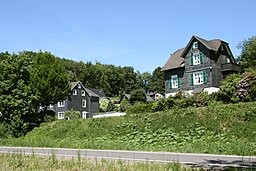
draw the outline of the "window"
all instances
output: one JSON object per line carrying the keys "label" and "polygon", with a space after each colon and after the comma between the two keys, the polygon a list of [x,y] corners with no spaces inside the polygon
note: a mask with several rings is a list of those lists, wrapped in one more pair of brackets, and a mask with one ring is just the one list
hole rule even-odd
{"label": "window", "polygon": [[58,107],[64,107],[65,105],[65,101],[59,101],[58,103]]}
{"label": "window", "polygon": [[64,119],[64,112],[58,112],[58,119]]}
{"label": "window", "polygon": [[171,76],[170,84],[170,88],[179,88],[179,79],[177,75],[172,75],[174,76]]}
{"label": "window", "polygon": [[198,65],[203,63],[203,56],[204,56],[202,52],[197,51],[192,53],[191,54],[191,65]]}
{"label": "window", "polygon": [[83,96],[85,96],[85,91],[83,89],[81,92],[82,97]]}
{"label": "window", "polygon": [[197,53],[193,53],[193,65],[199,65],[200,63],[200,56],[199,52],[195,52]]}
{"label": "window", "polygon": [[87,118],[87,113],[89,112],[83,111],[82,114],[82,118],[85,119]]}
{"label": "window", "polygon": [[207,82],[206,73],[205,71],[201,71],[199,72],[195,72],[191,74],[191,85],[199,85],[203,84]]}
{"label": "window", "polygon": [[82,100],[82,107],[86,107],[86,100]]}
{"label": "window", "polygon": [[77,95],[77,90],[73,90],[73,95]]}
{"label": "window", "polygon": [[230,59],[228,57],[227,59],[227,63],[230,63]]}
{"label": "window", "polygon": [[193,42],[193,46],[192,47],[193,49],[197,49],[198,47],[198,42]]}
{"label": "window", "polygon": [[53,108],[53,105],[51,104],[50,103],[49,108]]}
{"label": "window", "polygon": [[195,72],[197,73],[193,73],[194,81],[194,85],[198,85],[203,84],[203,72]]}
{"label": "window", "polygon": [[81,88],[81,84],[78,84],[78,88]]}

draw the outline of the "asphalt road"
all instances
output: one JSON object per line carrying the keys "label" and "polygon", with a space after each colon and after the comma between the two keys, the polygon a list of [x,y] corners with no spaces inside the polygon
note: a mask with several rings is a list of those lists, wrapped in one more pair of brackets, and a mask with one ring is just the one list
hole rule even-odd
{"label": "asphalt road", "polygon": [[59,157],[65,157],[67,158],[74,157],[74,158],[79,156],[82,158],[101,159],[120,160],[131,161],[154,162],[163,162],[165,163],[178,162],[182,164],[193,166],[214,167],[238,167],[251,168],[256,169],[256,156],[247,156],[225,155],[199,154],[180,153],[162,152],[154,152],[136,151],[102,150],[78,149],[56,148],[43,148],[21,147],[0,147],[0,153],[16,153],[30,155],[30,154],[41,155],[51,155],[53,154]]}

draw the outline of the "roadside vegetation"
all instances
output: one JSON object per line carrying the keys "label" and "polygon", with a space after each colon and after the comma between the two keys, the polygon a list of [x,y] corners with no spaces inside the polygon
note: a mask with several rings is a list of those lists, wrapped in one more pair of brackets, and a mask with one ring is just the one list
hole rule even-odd
{"label": "roadside vegetation", "polygon": [[66,170],[88,170],[99,171],[106,170],[117,171],[121,170],[132,171],[136,170],[141,171],[157,170],[180,171],[185,171],[200,170],[198,169],[193,169],[186,167],[182,166],[177,163],[170,164],[158,163],[143,162],[138,162],[128,161],[130,162],[118,161],[105,160],[95,159],[83,159],[79,157],[75,158],[68,159],[58,158],[56,156],[52,155],[48,157],[38,156],[33,155],[27,156],[20,154],[0,154],[0,161],[1,159],[0,165],[1,171],[7,171],[11,170],[20,171],[27,170],[25,171],[44,170],[52,170],[50,171],[59,170],[57,171]]}
{"label": "roadside vegetation", "polygon": [[80,120],[71,120],[69,121],[63,120],[40,124],[41,126],[28,133],[26,136],[17,138],[1,139],[0,144],[6,146],[19,146],[42,147],[84,148],[97,149],[135,150],[158,151],[182,152],[199,153],[228,154],[256,156],[256,102],[246,102],[248,103],[226,104],[214,104],[202,107],[175,108],[159,112],[149,113],[128,114],[127,116],[121,117]]}

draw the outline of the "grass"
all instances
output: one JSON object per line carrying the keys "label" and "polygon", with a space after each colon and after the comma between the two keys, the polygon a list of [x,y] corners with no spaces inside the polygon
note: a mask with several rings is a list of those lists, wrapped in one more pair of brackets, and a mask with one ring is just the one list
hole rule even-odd
{"label": "grass", "polygon": [[62,120],[44,124],[30,132],[25,137],[6,139],[0,139],[0,145],[11,146],[49,147],[81,148],[100,149],[131,150],[160,151],[199,153],[224,154],[247,155],[252,156],[256,156],[256,102],[250,103],[224,104],[213,105],[205,107],[176,108],[171,110],[153,113],[132,114],[122,117],[114,117],[82,120],[62,121]]}
{"label": "grass", "polygon": [[129,161],[131,162],[115,161],[107,160],[89,159],[73,158],[69,159],[57,158],[53,155],[48,157],[37,156],[33,155],[27,156],[20,154],[0,154],[0,167],[1,171],[8,171],[12,170],[19,171],[27,170],[25,171],[46,170],[52,170],[50,171],[59,170],[57,171],[66,170],[76,171],[81,170],[96,171],[103,170],[108,171],[106,170],[117,171],[123,170],[126,171],[153,171],[157,170],[172,171],[182,171],[199,170],[185,167],[177,163],[167,164],[161,163],[137,162]]}

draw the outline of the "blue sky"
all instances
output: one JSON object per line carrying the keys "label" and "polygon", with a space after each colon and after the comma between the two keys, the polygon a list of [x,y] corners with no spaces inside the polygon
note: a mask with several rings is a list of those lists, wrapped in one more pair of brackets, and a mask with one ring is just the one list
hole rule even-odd
{"label": "blue sky", "polygon": [[256,4],[256,0],[155,0],[58,0],[1,0],[0,3],[0,52],[8,51],[16,53],[25,50],[40,51],[48,51],[57,56],[63,58],[86,62],[90,61],[93,62],[97,61],[106,64],[113,64],[117,66],[133,66],[135,70],[142,72],[146,71],[151,72],[158,66],[163,66],[169,57],[169,55],[178,49],[186,46],[192,35],[196,35],[208,40],[218,38],[223,40],[229,43],[234,56],[238,56],[241,53],[237,46],[240,42],[255,35],[256,22],[256,14],[255,10]]}

